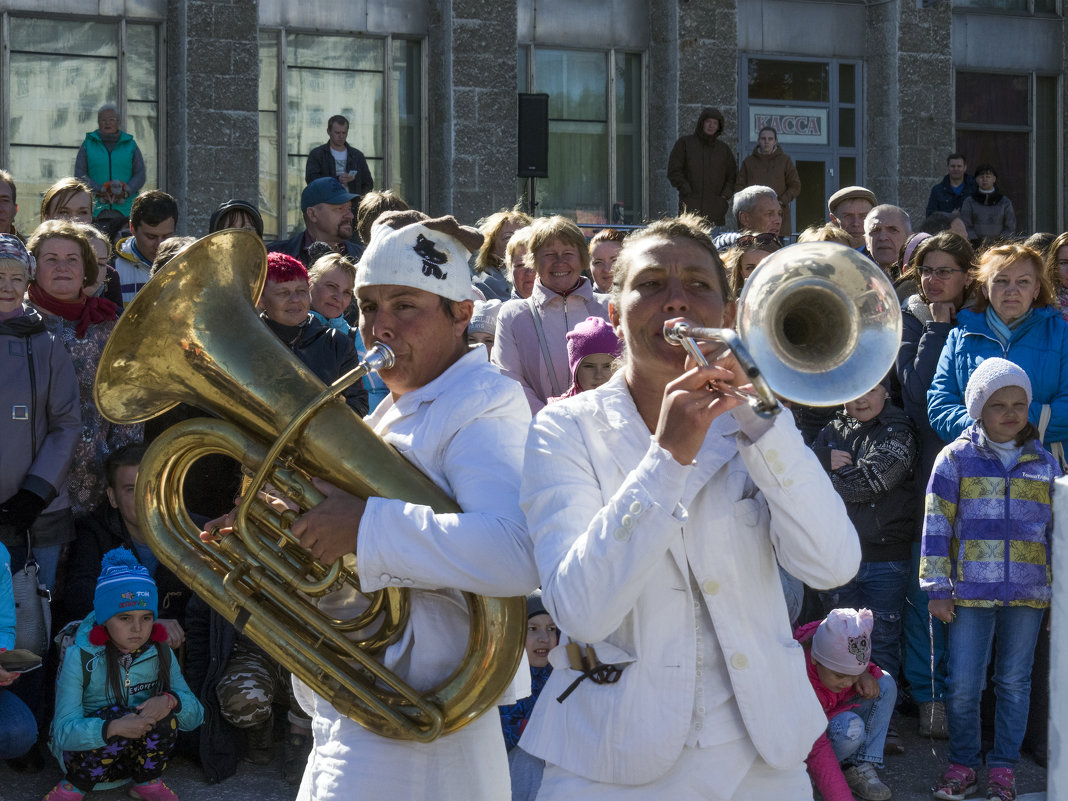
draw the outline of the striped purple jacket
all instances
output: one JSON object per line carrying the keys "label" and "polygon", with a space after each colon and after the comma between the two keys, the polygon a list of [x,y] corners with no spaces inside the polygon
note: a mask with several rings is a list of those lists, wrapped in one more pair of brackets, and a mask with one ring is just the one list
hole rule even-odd
{"label": "striped purple jacket", "polygon": [[1023,606],[1042,608],[1049,606],[1051,581],[1050,558],[1053,482],[1062,472],[1054,457],[1035,440],[1026,444],[1019,459],[1008,470],[988,444],[980,423],[975,423],[941,451],[936,460],[927,490],[920,568],[920,586],[932,599],[953,599],[957,605],[974,607]]}

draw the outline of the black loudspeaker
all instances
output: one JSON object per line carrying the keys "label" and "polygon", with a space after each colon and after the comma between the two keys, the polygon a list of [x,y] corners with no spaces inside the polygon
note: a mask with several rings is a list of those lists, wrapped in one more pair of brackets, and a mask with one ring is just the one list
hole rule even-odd
{"label": "black loudspeaker", "polygon": [[518,167],[517,176],[521,178],[548,178],[548,94],[543,93],[531,94],[521,92],[518,96]]}

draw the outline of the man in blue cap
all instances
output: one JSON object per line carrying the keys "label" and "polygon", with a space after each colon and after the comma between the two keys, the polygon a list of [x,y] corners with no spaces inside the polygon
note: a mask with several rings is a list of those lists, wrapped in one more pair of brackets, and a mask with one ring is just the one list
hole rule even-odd
{"label": "man in blue cap", "polygon": [[353,213],[350,201],[356,196],[348,192],[339,180],[331,177],[324,177],[314,180],[306,186],[301,195],[301,207],[306,229],[296,232],[290,239],[271,242],[267,247],[268,251],[281,252],[300,260],[306,267],[310,267],[314,259],[309,256],[309,249],[315,241],[325,242],[331,249],[348,256],[355,262],[362,256],[362,246],[349,240],[353,232]]}

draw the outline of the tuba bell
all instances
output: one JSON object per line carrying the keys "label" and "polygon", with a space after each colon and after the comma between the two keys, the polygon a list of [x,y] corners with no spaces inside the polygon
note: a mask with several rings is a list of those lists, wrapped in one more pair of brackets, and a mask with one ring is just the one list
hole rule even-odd
{"label": "tuba bell", "polygon": [[454,500],[380,438],[337,395],[377,364],[390,363],[388,349],[374,349],[360,366],[328,388],[263,325],[254,309],[266,276],[266,250],[258,237],[248,231],[226,230],[197,241],[154,276],[127,307],[103,351],[95,382],[95,398],[102,415],[117,423],[138,423],[185,402],[220,418],[189,420],[169,429],[152,444],[139,468],[136,489],[138,516],[147,541],[161,562],[230,622],[345,715],[381,736],[427,742],[463,726],[494,706],[516,673],[525,643],[525,599],[493,598],[462,592],[472,622],[464,659],[438,687],[419,693],[385,668],[375,657],[400,636],[408,618],[408,590],[391,588],[365,595],[366,607],[351,619],[334,619],[322,613],[316,600],[343,586],[360,592],[354,555],[325,566],[311,558],[288,529],[298,511],[279,511],[253,497],[245,497],[233,531],[216,545],[205,545],[180,498],[188,467],[205,454],[222,453],[241,463],[247,472],[269,477],[271,487],[303,511],[323,500],[309,478],[317,475],[355,495],[403,499],[444,513],[460,511]]}
{"label": "tuba bell", "polygon": [[902,324],[900,304],[888,276],[875,264],[851,248],[832,242],[809,242],[782,248],[763,260],[746,282],[738,302],[736,330],[701,328],[685,322],[665,325],[664,337],[671,343],[683,346],[698,363],[707,363],[707,357],[697,345],[698,340],[720,345],[719,354],[729,349],[752,382],[752,392],[738,392],[726,387],[721,390],[747,400],[758,414],[769,416],[779,411],[777,396],[809,406],[835,406],[857,398],[880,382],[894,363],[900,343]]}

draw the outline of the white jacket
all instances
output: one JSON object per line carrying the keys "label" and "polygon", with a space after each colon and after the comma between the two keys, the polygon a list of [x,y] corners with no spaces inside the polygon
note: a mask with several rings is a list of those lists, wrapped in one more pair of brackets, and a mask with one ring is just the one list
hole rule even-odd
{"label": "white jacket", "polygon": [[[461,661],[469,637],[468,611],[457,589],[492,596],[522,596],[537,586],[537,577],[518,497],[524,441],[531,414],[518,384],[500,374],[480,349],[470,351],[430,383],[395,400],[387,397],[367,419],[377,433],[457,500],[464,513],[435,515],[430,508],[382,498],[369,499],[359,527],[356,558],[362,587],[368,592],[388,586],[411,588],[411,617],[400,639],[386,650],[382,662],[419,691],[442,683]],[[298,799],[402,798],[479,799],[507,797],[507,767],[499,721],[493,709],[479,721],[429,744],[396,742],[371,733],[340,714],[321,698],[308,699],[306,691],[301,699],[312,707],[315,743]],[[320,602],[323,610],[349,618],[364,606],[361,598],[340,590]],[[376,788],[390,788],[390,793],[375,795]]]}
{"label": "white jacket", "polygon": [[832,588],[851,580],[860,563],[859,542],[842,502],[787,413],[768,424],[743,407],[713,422],[694,466],[682,466],[652,440],[620,373],[604,386],[547,407],[534,420],[528,440],[521,497],[535,551],[546,606],[561,630],[577,641],[591,643],[602,662],[627,664],[618,683],[600,685],[585,679],[562,704],[555,699],[580,673],[569,668],[562,644],[550,654],[554,669],[519,744],[528,752],[594,781],[631,785],[648,783],[662,776],[680,756],[690,731],[696,687],[696,618],[689,574],[691,570],[710,614],[745,728],[758,753],[775,768],[798,768],[827,722],[809,683],[802,651],[793,639],[775,561],[814,588]]}
{"label": "white jacket", "polygon": [[585,277],[581,286],[566,297],[545,288],[539,280],[535,282],[531,297],[541,320],[551,361],[559,392],[554,391],[528,301],[524,299],[509,300],[502,307],[499,314],[491,361],[500,367],[502,373],[520,383],[529,402],[532,414],[545,406],[548,397],[566,393],[572,381],[567,350],[566,333],[591,316],[608,318],[608,296],[594,291],[592,284]]}

